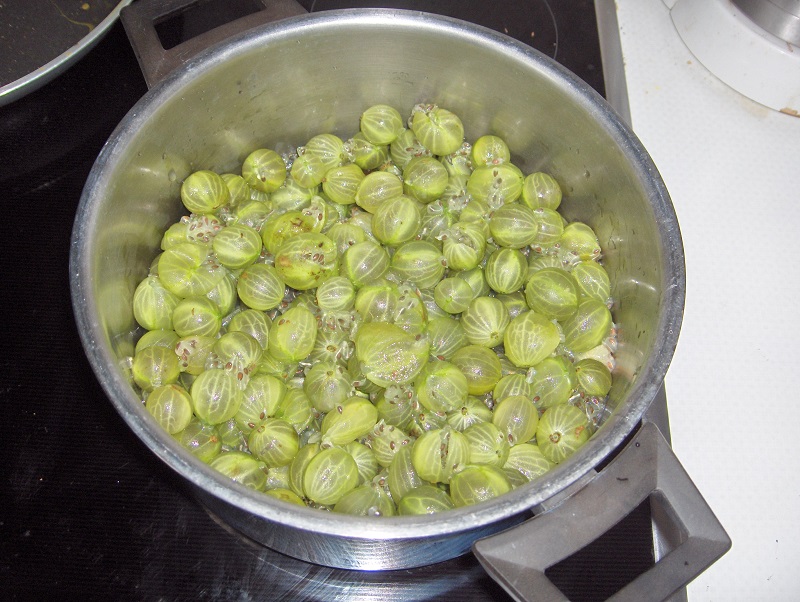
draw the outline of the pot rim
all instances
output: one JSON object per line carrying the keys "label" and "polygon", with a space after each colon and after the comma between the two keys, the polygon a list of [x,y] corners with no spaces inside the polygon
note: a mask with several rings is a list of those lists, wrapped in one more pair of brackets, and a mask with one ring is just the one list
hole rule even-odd
{"label": "pot rim", "polygon": [[[101,386],[126,423],[151,451],[190,483],[228,503],[258,517],[303,530],[350,538],[399,540],[458,533],[494,523],[526,511],[558,493],[590,471],[618,447],[637,425],[660,387],[677,344],[684,304],[685,278],[683,251],[677,219],[665,186],[651,158],[631,130],[601,96],[577,76],[542,53],[498,32],[453,18],[423,12],[394,9],[343,9],[303,15],[264,25],[231,38],[197,55],[145,94],[118,125],[101,152],[88,177],[77,212],[71,245],[70,264],[72,303],[82,343]],[[308,35],[316,29],[334,27],[340,23],[365,27],[390,25],[395,29],[410,28],[458,37],[532,66],[569,91],[576,103],[595,118],[618,144],[622,153],[635,166],[660,228],[665,278],[658,331],[650,358],[625,398],[588,443],[541,478],[490,501],[436,515],[372,518],[328,513],[283,502],[231,481],[184,450],[166,431],[154,428],[152,420],[120,371],[109,368],[120,364],[110,351],[100,325],[94,316],[98,315],[96,300],[92,297],[90,235],[97,220],[97,209],[116,158],[165,98],[178,94],[184,85],[235,56],[277,39],[301,34]]]}

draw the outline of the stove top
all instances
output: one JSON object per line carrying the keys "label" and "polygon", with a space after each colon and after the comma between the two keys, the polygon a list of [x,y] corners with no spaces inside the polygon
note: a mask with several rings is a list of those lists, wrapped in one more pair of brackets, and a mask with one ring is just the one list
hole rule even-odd
{"label": "stove top", "polygon": [[[345,600],[418,600],[448,598],[454,601],[504,600],[509,598],[470,555],[428,567],[390,572],[361,572],[332,569],[300,562],[259,546],[230,531],[191,497],[184,483],[134,436],[107,400],[86,359],[76,331],[69,295],[68,255],[72,225],[81,190],[97,154],[116,125],[147,89],[122,25],[116,24],[101,43],[68,71],[44,87],[0,109],[0,176],[8,232],[3,247],[4,280],[0,293],[7,324],[0,382],[3,481],[0,496],[0,595],[5,600],[40,598],[50,595],[96,599]],[[301,2],[308,11],[370,6],[426,10],[478,23],[522,40],[573,70],[602,94],[604,87],[594,7],[591,0],[517,2],[510,0],[488,3],[478,0],[409,1],[384,3],[307,0]],[[650,512],[646,503],[600,540],[549,570],[548,575],[572,600],[603,600],[653,564]]]}

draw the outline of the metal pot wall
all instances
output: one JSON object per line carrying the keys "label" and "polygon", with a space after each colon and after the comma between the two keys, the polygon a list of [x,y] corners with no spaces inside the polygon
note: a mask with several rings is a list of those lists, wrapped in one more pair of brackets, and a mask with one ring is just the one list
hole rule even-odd
{"label": "metal pot wall", "polygon": [[[320,12],[252,29],[196,56],[149,91],[122,121],[99,156],[85,187],[74,228],[71,262],[72,293],[75,313],[87,355],[112,403],[144,444],[193,486],[199,498],[215,513],[254,540],[302,560],[343,568],[390,569],[428,564],[466,553],[476,539],[514,525],[572,486],[590,479],[593,470],[634,431],[661,384],[677,342],[684,301],[684,264],[678,224],[665,187],[644,148],[603,99],[572,74],[539,53],[495,32],[447,18],[420,13],[378,10]],[[124,366],[139,333],[131,311],[132,294],[158,250],[162,231],[180,215],[179,184],[194,169],[235,170],[253,148],[301,143],[320,131],[352,136],[364,107],[383,101],[407,113],[420,101],[435,102],[460,114],[469,140],[490,132],[504,137],[522,171],[543,170],[554,174],[565,190],[564,215],[590,223],[598,233],[613,286],[615,320],[620,324],[616,374],[610,396],[611,414],[591,440],[572,457],[539,480],[492,501],[434,516],[375,519],[336,515],[292,506],[232,483],[190,455],[154,423],[130,385]]]}

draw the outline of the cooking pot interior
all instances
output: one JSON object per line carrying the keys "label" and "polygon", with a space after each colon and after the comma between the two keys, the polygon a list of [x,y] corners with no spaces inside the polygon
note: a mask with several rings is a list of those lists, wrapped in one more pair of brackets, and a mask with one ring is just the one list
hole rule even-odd
{"label": "cooking pot interior", "polygon": [[[546,170],[558,180],[564,190],[563,215],[589,223],[598,233],[613,287],[615,321],[620,325],[614,384],[610,396],[611,416],[592,442],[574,459],[557,468],[542,486],[508,494],[516,509],[547,497],[595,463],[628,433],[657,390],[675,345],[682,304],[682,258],[677,227],[666,192],[644,151],[589,87],[534,51],[493,32],[440,17],[397,11],[342,11],[293,19],[252,31],[194,59],[146,95],[123,121],[102,153],[88,181],[77,220],[73,246],[73,292],[78,320],[89,358],[116,407],[154,451],[185,472],[198,470],[167,435],[156,430],[126,379],[123,366],[139,335],[131,309],[132,293],[158,252],[162,231],[183,213],[178,192],[182,181],[192,170],[237,171],[247,154],[258,147],[283,148],[300,145],[317,133],[330,132],[346,138],[357,132],[360,113],[371,104],[386,102],[407,115],[417,102],[434,102],[455,112],[463,119],[467,140],[492,132],[508,142],[514,162],[525,172]],[[214,492],[224,488],[214,481]]]}

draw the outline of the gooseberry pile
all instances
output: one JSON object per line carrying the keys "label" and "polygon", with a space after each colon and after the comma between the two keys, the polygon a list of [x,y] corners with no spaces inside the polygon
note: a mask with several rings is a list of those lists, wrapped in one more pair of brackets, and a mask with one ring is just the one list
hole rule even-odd
{"label": "gooseberry pile", "polygon": [[563,196],[559,184],[549,173],[521,173],[504,139],[490,134],[466,143],[460,117],[434,104],[419,104],[405,121],[394,107],[375,104],[362,113],[359,131],[346,141],[331,133],[318,134],[288,154],[265,148],[252,151],[236,174],[199,170],[183,180],[180,197],[188,213],[164,232],[159,253],[133,295],[133,314],[144,332],[131,359],[131,377],[153,419],[200,459],[237,482],[289,502],[355,515],[384,516],[431,513],[489,500],[541,476],[584,444],[596,427],[612,382],[614,338],[609,282],[596,233],[584,223],[567,221],[557,212]]}

